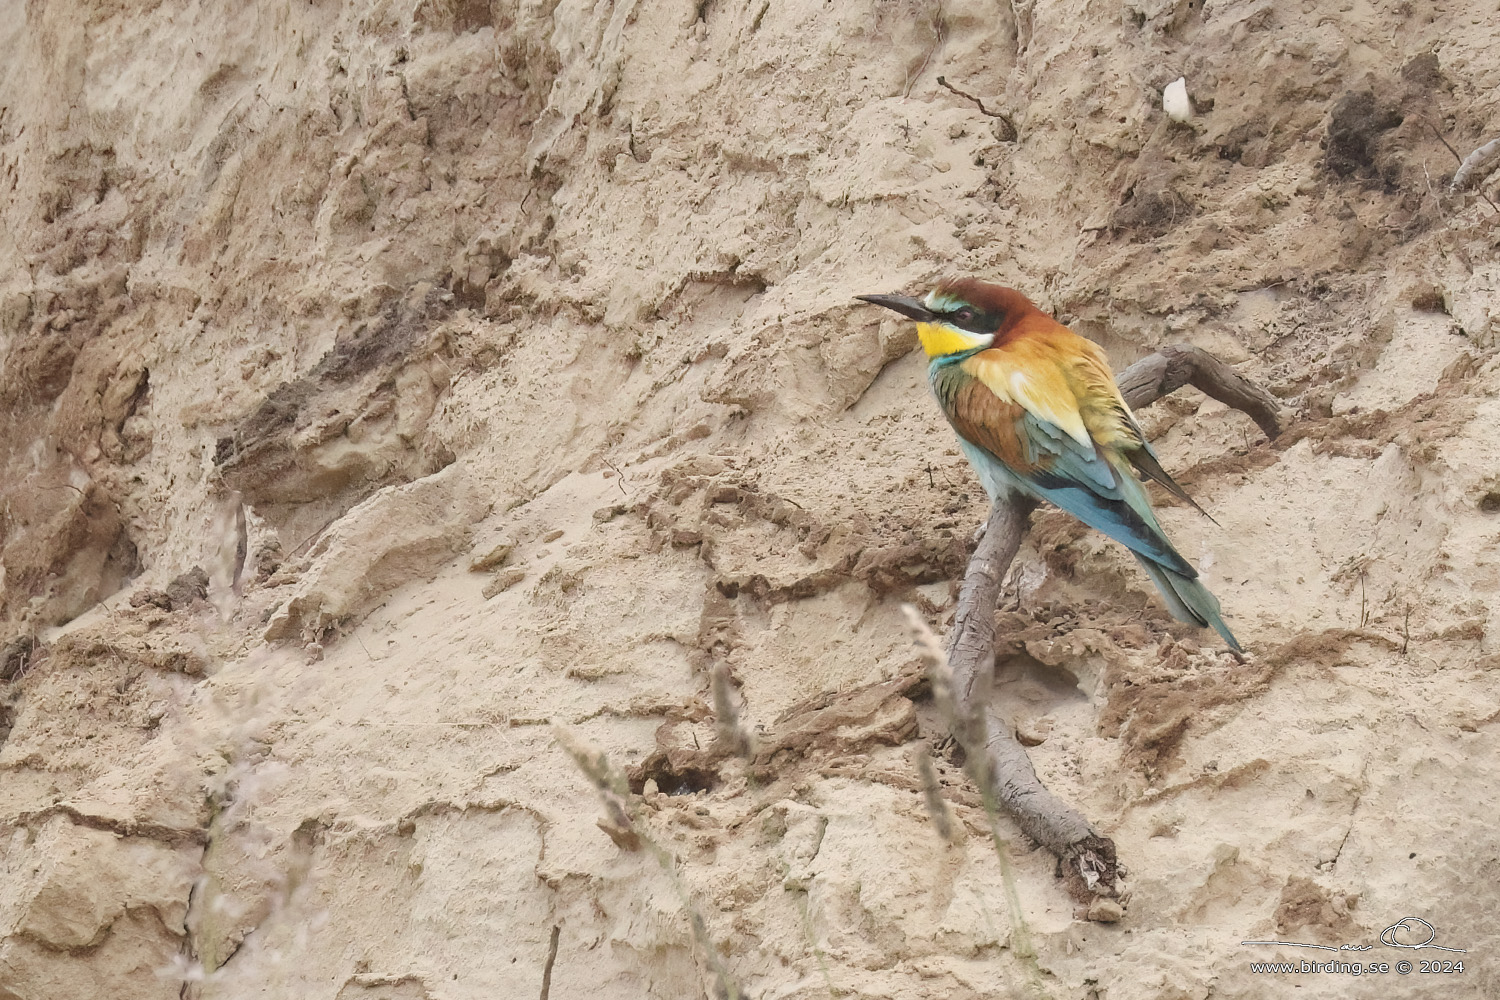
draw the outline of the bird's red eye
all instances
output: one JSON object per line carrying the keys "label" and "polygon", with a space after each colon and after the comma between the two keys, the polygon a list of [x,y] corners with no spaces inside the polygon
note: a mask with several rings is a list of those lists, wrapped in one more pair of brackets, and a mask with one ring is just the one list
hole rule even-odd
{"label": "bird's red eye", "polygon": [[970,308],[965,307],[958,310],[953,314],[953,318],[960,323],[970,323],[974,318],[974,311]]}

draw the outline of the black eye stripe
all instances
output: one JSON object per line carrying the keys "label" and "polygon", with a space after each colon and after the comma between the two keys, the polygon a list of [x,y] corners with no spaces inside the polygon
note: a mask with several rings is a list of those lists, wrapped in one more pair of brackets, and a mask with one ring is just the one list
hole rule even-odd
{"label": "black eye stripe", "polygon": [[944,318],[953,325],[974,332],[983,332],[986,328],[986,316],[970,306],[961,306],[945,313]]}

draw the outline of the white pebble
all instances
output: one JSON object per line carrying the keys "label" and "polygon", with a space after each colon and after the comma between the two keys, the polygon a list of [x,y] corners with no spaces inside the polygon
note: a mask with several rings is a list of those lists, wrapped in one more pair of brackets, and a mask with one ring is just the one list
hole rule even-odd
{"label": "white pebble", "polygon": [[1175,122],[1187,122],[1192,114],[1192,106],[1187,93],[1185,82],[1185,78],[1180,77],[1165,88],[1163,95],[1163,110]]}

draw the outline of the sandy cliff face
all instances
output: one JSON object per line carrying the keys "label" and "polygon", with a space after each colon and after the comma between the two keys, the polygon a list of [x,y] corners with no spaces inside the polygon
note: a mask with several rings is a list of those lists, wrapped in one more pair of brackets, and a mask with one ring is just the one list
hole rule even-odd
{"label": "sandy cliff face", "polygon": [[[0,998],[495,998],[658,996],[1187,998],[1276,995],[1493,995],[1500,987],[1493,916],[1500,870],[1500,654],[1488,627],[1500,581],[1499,212],[1444,193],[1455,159],[1500,128],[1500,23],[1486,4],[1254,2],[617,3],[494,0],[230,5],[167,3],[12,4],[0,33],[0,470],[0,824]],[[1271,443],[1243,416],[1186,391],[1143,414],[1165,460],[1222,525],[1164,505],[1167,527],[1211,583],[1252,656],[1243,666],[1169,618],[1122,549],[1042,512],[1006,587],[1001,697],[1045,778],[1117,841],[1133,893],[1121,923],[1082,921],[1044,854],[1003,824],[1005,866],[962,772],[937,761],[958,832],[945,844],[927,819],[913,758],[939,731],[898,606],[913,601],[941,631],[985,502],[926,392],[910,329],[850,296],[907,288],[956,269],[1015,284],[1126,362],[1174,340],[1211,349],[1283,397],[1296,422]],[[1255,976],[1246,938],[1365,944],[1404,915],[1424,916],[1469,963],[1448,977]],[[648,845],[600,830],[606,809],[547,723],[610,755]],[[756,741],[749,760],[716,754],[710,671],[727,668]],[[1186,126],[1164,118],[1160,90],[1183,75],[1196,111]],[[1013,118],[1015,127],[937,85],[939,76]]]}

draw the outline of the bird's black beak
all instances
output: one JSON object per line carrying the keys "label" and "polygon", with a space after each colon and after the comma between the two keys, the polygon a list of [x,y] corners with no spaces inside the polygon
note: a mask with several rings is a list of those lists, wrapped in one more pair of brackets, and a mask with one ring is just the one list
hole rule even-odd
{"label": "bird's black beak", "polygon": [[885,307],[920,322],[934,322],[937,316],[916,299],[899,295],[878,295],[856,295],[859,300]]}

